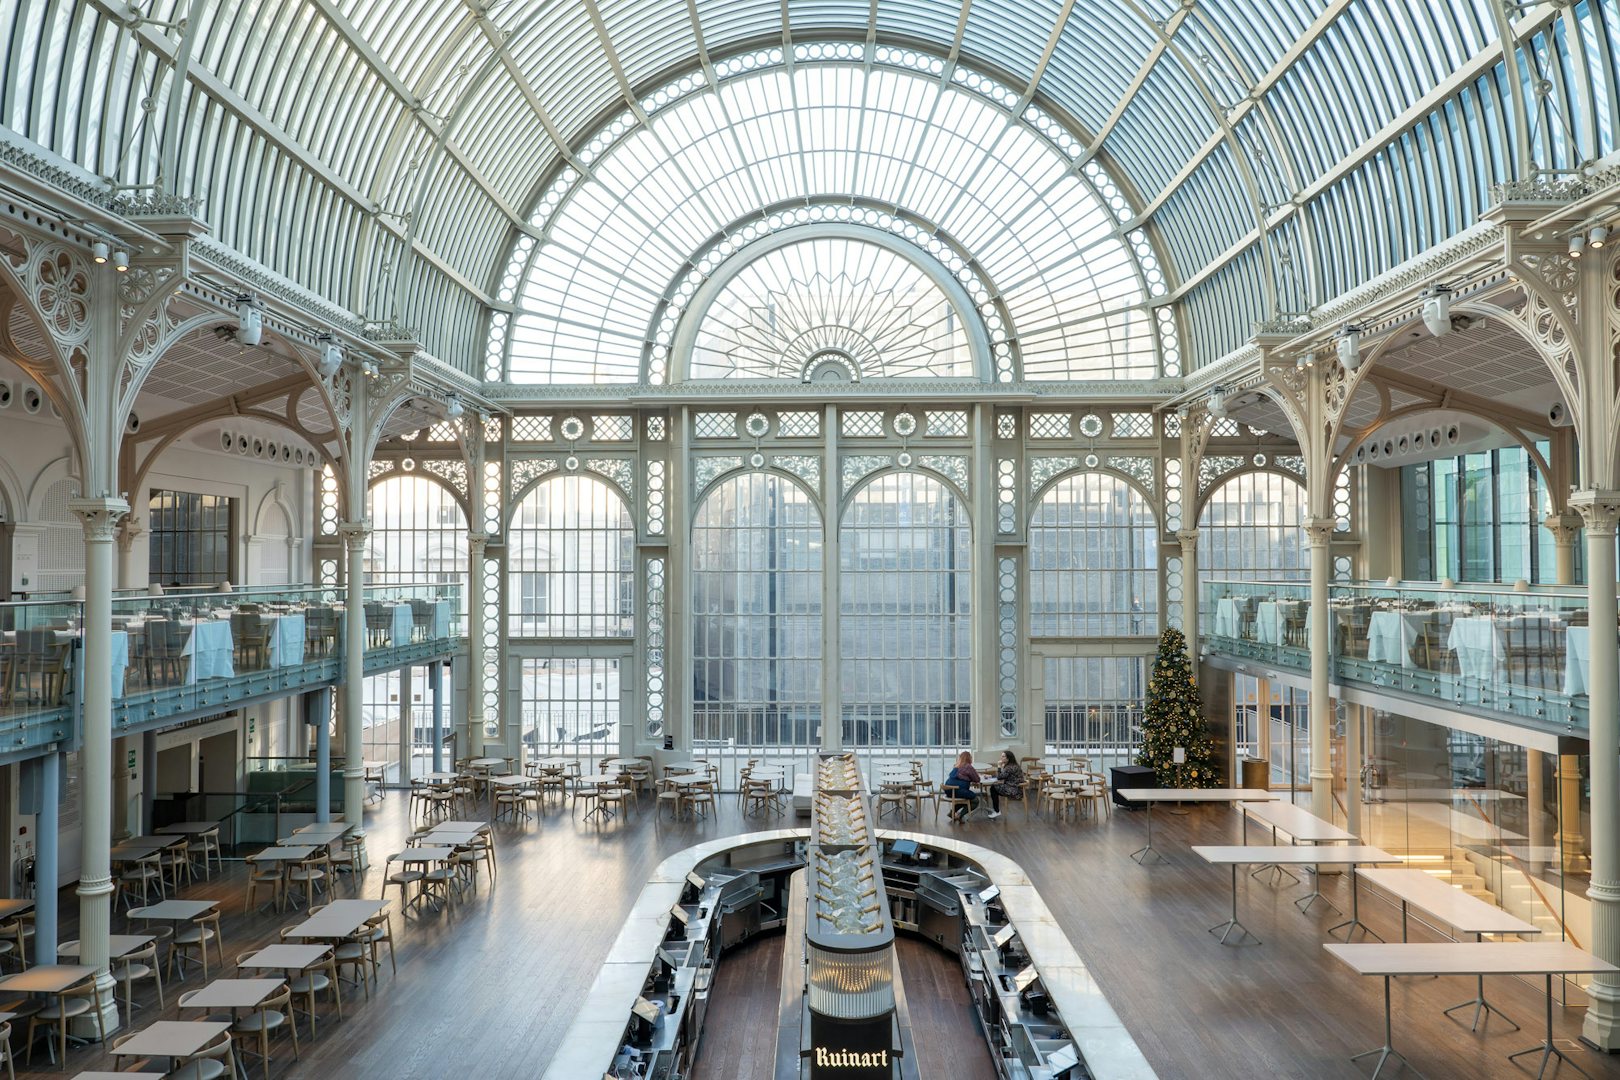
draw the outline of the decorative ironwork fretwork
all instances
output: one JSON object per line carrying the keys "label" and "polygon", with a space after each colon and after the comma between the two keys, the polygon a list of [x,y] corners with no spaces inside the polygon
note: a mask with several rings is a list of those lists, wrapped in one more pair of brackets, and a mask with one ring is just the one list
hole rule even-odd
{"label": "decorative ironwork fretwork", "polygon": [[724,455],[722,456],[705,456],[696,458],[693,465],[693,476],[694,494],[702,494],[719,476],[742,467],[744,461],[740,456]]}
{"label": "decorative ironwork fretwork", "polygon": [[815,455],[776,455],[771,460],[772,466],[797,476],[814,492],[819,492],[821,479],[821,458]]}
{"label": "decorative ironwork fretwork", "polygon": [[516,459],[510,463],[508,471],[509,496],[514,499],[534,482],[559,468],[557,460],[547,458]]}
{"label": "decorative ironwork fretwork", "polygon": [[1080,460],[1076,455],[1031,457],[1028,462],[1029,490],[1032,496],[1056,476],[1080,467]]}
{"label": "decorative ironwork fretwork", "polygon": [[863,454],[844,457],[841,465],[842,494],[846,495],[851,491],[867,476],[894,463],[893,457],[889,455],[872,455]]}
{"label": "decorative ironwork fretwork", "polygon": [[969,495],[969,468],[968,459],[962,455],[925,455],[918,458],[918,463],[923,467],[939,473],[952,481],[964,495]]}
{"label": "decorative ironwork fretwork", "polygon": [[1155,468],[1152,458],[1140,456],[1109,456],[1104,463],[1107,467],[1135,480],[1143,490],[1152,495],[1155,489]]}

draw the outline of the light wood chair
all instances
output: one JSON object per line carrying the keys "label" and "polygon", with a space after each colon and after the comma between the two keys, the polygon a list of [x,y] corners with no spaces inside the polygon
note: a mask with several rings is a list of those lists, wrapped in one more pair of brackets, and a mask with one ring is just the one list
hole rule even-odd
{"label": "light wood chair", "polygon": [[3,1059],[6,1069],[8,1080],[15,1080],[14,1055],[11,1045],[12,1028],[10,1022],[0,1023],[0,1059]]}
{"label": "light wood chair", "polygon": [[[250,1045],[258,1043],[257,1053],[264,1066],[266,1079],[270,1074],[271,1058],[269,1048],[270,1033],[284,1028],[290,1033],[296,1060],[301,1060],[296,1024],[292,1022],[292,990],[289,983],[278,993],[266,999],[250,1013],[233,1023],[230,1032],[241,1045],[243,1058],[254,1052]],[[242,1066],[245,1075],[246,1067],[245,1060]]]}
{"label": "light wood chair", "polygon": [[236,1075],[237,1064],[234,1049],[235,1040],[231,1031],[224,1031],[216,1042],[204,1047],[195,1054],[182,1060],[178,1068],[167,1074],[166,1080],[222,1080]]}
{"label": "light wood chair", "polygon": [[699,817],[706,817],[717,811],[716,785],[712,780],[688,785],[685,795],[685,800],[695,820]]}
{"label": "light wood chair", "polygon": [[101,1010],[93,1006],[96,1000],[95,980],[94,975],[56,994],[54,1002],[46,1005],[29,1017],[27,1063],[31,1068],[36,1029],[42,1026],[57,1028],[57,1042],[47,1041],[47,1047],[51,1050],[54,1063],[60,1068],[65,1066],[69,1022],[75,1018],[89,1014],[94,1016],[99,1041],[106,1042],[106,1034]]}
{"label": "light wood chair", "polygon": [[[323,956],[301,970],[286,983],[293,1000],[289,1013],[296,1028],[297,1010],[296,1000],[301,997],[305,1000],[305,1012],[309,1019],[311,1039],[316,1037],[315,995],[325,991],[331,996],[340,1022],[343,1017],[342,1005],[335,948],[329,946]],[[280,940],[287,941],[287,933],[293,927],[285,927],[280,933]]]}
{"label": "light wood chair", "polygon": [[314,903],[316,889],[325,891],[326,886],[322,883],[327,881],[331,867],[330,855],[326,848],[322,847],[309,857],[296,863],[288,868],[286,876],[287,900],[292,903],[292,891],[295,886],[303,888],[304,906],[307,908]]}
{"label": "light wood chair", "polygon": [[142,948],[128,953],[113,963],[111,973],[124,988],[125,1024],[132,1024],[133,1010],[138,1007],[133,998],[133,983],[149,979],[155,982],[160,1011],[164,1006],[163,984],[157,953],[157,945],[155,940]]}
{"label": "light wood chair", "polygon": [[[177,932],[171,942],[168,954],[169,973],[172,980],[175,967],[188,961],[200,963],[204,980],[209,979],[208,948],[209,941],[214,943],[220,967],[224,967],[223,945],[219,910],[215,910],[196,917],[189,928]],[[194,950],[198,953],[195,961],[189,954]],[[185,977],[184,970],[181,966],[181,980]]]}
{"label": "light wood chair", "polygon": [[285,893],[285,881],[284,870],[280,861],[268,861],[261,866],[250,858],[248,862],[250,873],[243,914],[251,914],[255,906],[254,901],[260,893],[268,889],[279,913],[284,909]]}
{"label": "light wood chair", "polygon": [[947,819],[959,806],[963,811],[963,821],[975,810],[975,802],[972,797],[962,797],[955,794],[956,789],[942,788],[936,806],[936,819],[939,805],[944,804],[947,808]]}
{"label": "light wood chair", "polygon": [[[400,856],[396,854],[390,856],[385,860],[384,883],[381,899],[387,900],[386,892],[390,886],[397,887],[400,893],[400,904],[402,912],[408,911],[412,905],[419,902],[421,898],[421,883],[425,876],[424,872],[413,868],[415,864],[402,864],[390,873],[389,869]],[[412,886],[416,886],[416,897],[411,896]]]}
{"label": "light wood chair", "polygon": [[661,820],[659,810],[665,806],[669,806],[671,820],[678,820],[683,807],[687,804],[686,791],[681,785],[674,784],[666,778],[659,781],[659,789],[655,799],[655,820]]}
{"label": "light wood chair", "polygon": [[1054,781],[1045,788],[1045,799],[1056,820],[1063,820],[1077,813],[1079,802],[1078,789],[1071,784]]}
{"label": "light wood chair", "polygon": [[[387,944],[393,974],[397,975],[397,963],[395,959],[394,944],[390,914],[385,911],[367,920],[373,948],[373,955],[376,956],[376,948],[383,943]],[[376,964],[380,972],[380,960]]]}

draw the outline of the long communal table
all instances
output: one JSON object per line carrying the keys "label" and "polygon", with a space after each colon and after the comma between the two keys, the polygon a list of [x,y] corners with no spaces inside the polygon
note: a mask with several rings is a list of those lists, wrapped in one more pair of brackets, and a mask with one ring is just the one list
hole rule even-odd
{"label": "long communal table", "polygon": [[1229,920],[1209,929],[1210,933],[1221,932],[1221,944],[1229,944],[1232,931],[1240,931],[1236,944],[1261,944],[1260,940],[1238,921],[1237,902],[1237,871],[1240,866],[1261,864],[1322,865],[1348,865],[1352,871],[1352,920],[1330,929],[1330,933],[1341,926],[1350,925],[1352,935],[1356,925],[1360,925],[1358,895],[1355,870],[1360,864],[1399,861],[1398,857],[1380,848],[1364,845],[1317,847],[1274,847],[1239,845],[1196,845],[1191,850],[1213,865],[1227,865],[1231,871],[1231,916]]}
{"label": "long communal table", "polygon": [[[1247,833],[1249,816],[1270,827],[1273,846],[1278,846],[1278,831],[1288,834],[1295,843],[1315,844],[1353,842],[1359,839],[1356,835],[1316,815],[1293,803],[1278,801],[1238,805],[1243,817],[1244,844],[1248,844]],[[1286,875],[1298,881],[1297,876],[1278,863],[1272,862],[1257,866],[1250,876],[1256,876],[1269,868],[1277,870],[1279,877]],[[1320,896],[1317,890],[1312,896]]]}
{"label": "long communal table", "polygon": [[1349,1060],[1356,1061],[1376,1054],[1379,1058],[1371,1076],[1375,1080],[1391,1056],[1401,1061],[1416,1076],[1405,1056],[1393,1048],[1390,979],[1399,976],[1436,976],[1541,975],[1546,983],[1545,1039],[1539,1044],[1508,1055],[1509,1061],[1540,1051],[1539,1080],[1554,1056],[1579,1070],[1579,1066],[1554,1044],[1552,975],[1620,973],[1620,968],[1565,942],[1485,943],[1446,943],[1328,943],[1323,948],[1358,974],[1384,978],[1384,1045],[1355,1055]]}
{"label": "long communal table", "polygon": [[1176,789],[1166,788],[1124,788],[1115,790],[1119,796],[1129,802],[1146,804],[1147,808],[1147,834],[1145,846],[1130,854],[1132,859],[1144,865],[1149,854],[1162,861],[1169,861],[1152,846],[1152,808],[1156,802],[1194,802],[1217,803],[1265,802],[1275,800],[1277,795],[1264,789],[1230,788]]}
{"label": "long communal table", "polygon": [[[1461,933],[1474,934],[1477,942],[1485,934],[1541,934],[1541,928],[1464,892],[1419,869],[1375,869],[1362,872],[1362,878],[1369,884],[1388,893],[1400,902],[1402,918],[1402,943],[1408,940],[1408,906],[1416,906]],[[1473,1005],[1475,1011],[1470,1030],[1476,1031],[1483,1015],[1494,1012],[1518,1031],[1519,1025],[1486,999],[1482,975],[1477,978],[1475,998],[1444,1009],[1447,1014]]]}

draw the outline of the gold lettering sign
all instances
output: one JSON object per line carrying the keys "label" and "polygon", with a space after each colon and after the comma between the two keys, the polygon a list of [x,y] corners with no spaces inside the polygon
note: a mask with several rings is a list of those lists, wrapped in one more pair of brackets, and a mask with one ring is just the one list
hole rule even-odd
{"label": "gold lettering sign", "polygon": [[873,1068],[889,1066],[888,1050],[865,1052],[842,1050],[830,1050],[824,1047],[815,1047],[816,1066],[824,1068]]}

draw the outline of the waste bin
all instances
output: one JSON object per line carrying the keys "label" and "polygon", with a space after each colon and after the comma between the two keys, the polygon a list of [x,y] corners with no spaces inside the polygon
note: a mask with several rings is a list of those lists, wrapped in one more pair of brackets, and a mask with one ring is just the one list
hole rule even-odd
{"label": "waste bin", "polygon": [[1246,789],[1269,790],[1269,760],[1265,758],[1245,757],[1241,762],[1241,786]]}

